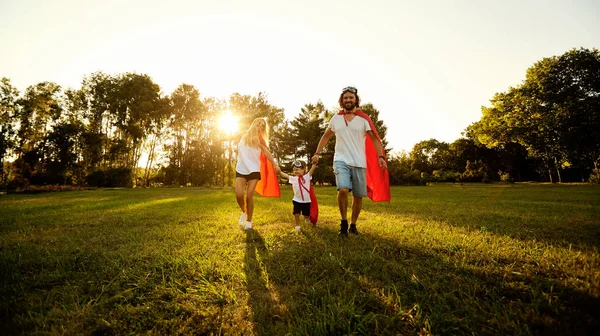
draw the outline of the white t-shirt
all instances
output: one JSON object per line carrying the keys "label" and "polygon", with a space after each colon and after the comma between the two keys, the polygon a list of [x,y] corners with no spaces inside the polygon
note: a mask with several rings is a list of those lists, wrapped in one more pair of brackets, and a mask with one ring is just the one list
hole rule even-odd
{"label": "white t-shirt", "polygon": [[251,147],[246,145],[242,138],[238,144],[238,155],[236,167],[236,171],[241,174],[246,175],[255,172],[260,172],[260,161],[261,147]]}
{"label": "white t-shirt", "polygon": [[[304,180],[304,184],[300,184],[299,177],[295,176],[289,176],[289,181],[292,185],[294,193],[293,201],[301,203],[311,203],[310,195],[309,190],[310,192],[310,182],[312,178],[308,173],[303,176]],[[304,198],[303,200],[302,195]]]}
{"label": "white t-shirt", "polygon": [[334,157],[334,161],[344,161],[347,165],[355,167],[366,168],[365,143],[365,138],[367,135],[367,131],[372,130],[367,120],[361,117],[357,116],[346,124],[345,119],[343,115],[334,115],[330,121],[329,128],[336,134],[336,140]]}

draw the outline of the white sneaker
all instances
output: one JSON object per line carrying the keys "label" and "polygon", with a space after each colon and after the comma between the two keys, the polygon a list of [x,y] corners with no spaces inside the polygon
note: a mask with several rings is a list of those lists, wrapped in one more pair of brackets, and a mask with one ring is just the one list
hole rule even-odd
{"label": "white sneaker", "polygon": [[244,226],[244,225],[246,221],[246,213],[243,212],[240,217],[238,221],[238,223],[240,226]]}
{"label": "white sneaker", "polygon": [[298,232],[301,232],[301,226],[295,226],[295,230]]}
{"label": "white sneaker", "polygon": [[248,230],[252,229],[252,223],[249,221],[247,221],[245,225],[244,230]]}

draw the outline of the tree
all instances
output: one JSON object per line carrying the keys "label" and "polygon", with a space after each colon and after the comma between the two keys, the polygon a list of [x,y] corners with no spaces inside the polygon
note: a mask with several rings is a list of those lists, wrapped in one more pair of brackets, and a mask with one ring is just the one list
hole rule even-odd
{"label": "tree", "polygon": [[387,132],[387,128],[382,120],[379,119],[379,109],[378,111],[371,102],[366,104],[362,105],[360,109],[368,115],[371,119],[382,141],[385,153],[389,153],[388,144],[386,138]]}
{"label": "tree", "polygon": [[432,138],[432,139],[421,141],[415,144],[410,154],[411,159],[413,164],[412,169],[414,169],[430,174],[435,170],[440,170],[449,167],[448,158],[449,145]]}
{"label": "tree", "polygon": [[574,49],[562,55],[542,59],[527,70],[525,81],[518,87],[509,89],[508,93],[496,94],[491,101],[492,107],[482,107],[483,116],[480,121],[470,126],[469,131],[488,147],[492,148],[512,142],[518,143],[527,149],[529,155],[538,159],[546,169],[550,181],[554,182],[552,170],[556,172],[559,182],[562,182],[561,169],[572,161],[584,167],[586,161],[597,166],[600,156],[600,79],[600,55],[598,50]]}
{"label": "tree", "polygon": [[6,159],[12,155],[16,148],[16,124],[18,112],[18,108],[17,101],[19,94],[18,90],[11,85],[9,78],[2,78],[0,85],[0,185],[6,185],[8,175],[5,171],[5,165]]}
{"label": "tree", "polygon": [[18,157],[16,164],[19,175],[35,184],[43,184],[45,179],[48,149],[48,135],[53,126],[57,123],[63,110],[64,100],[61,87],[54,83],[48,82],[43,82],[38,84],[28,87],[24,95],[18,102],[21,107],[18,114],[20,128],[18,132],[19,144],[17,151]]}

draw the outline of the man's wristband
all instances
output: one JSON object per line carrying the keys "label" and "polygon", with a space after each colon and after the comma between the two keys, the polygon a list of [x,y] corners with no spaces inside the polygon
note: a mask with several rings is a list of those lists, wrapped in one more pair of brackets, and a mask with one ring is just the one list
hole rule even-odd
{"label": "man's wristband", "polygon": [[380,155],[379,158],[383,158],[385,161],[385,156]]}

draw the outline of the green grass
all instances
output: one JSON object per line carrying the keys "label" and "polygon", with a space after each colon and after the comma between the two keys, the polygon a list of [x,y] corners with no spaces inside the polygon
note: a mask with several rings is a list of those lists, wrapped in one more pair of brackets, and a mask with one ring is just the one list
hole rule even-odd
{"label": "green grass", "polygon": [[320,203],[320,220],[318,226],[304,225],[302,234],[294,233],[290,186],[283,187],[281,200],[256,197],[255,230],[246,233],[236,224],[239,214],[232,190],[191,188],[77,191],[73,192],[0,196],[0,327],[3,334],[98,335],[129,334],[256,334],[260,335],[301,334],[372,334],[499,335],[596,334],[600,328],[600,187],[591,185],[446,185],[392,188],[392,204],[365,202],[358,226],[361,235],[340,240],[337,236],[339,219],[334,188],[316,188]]}

